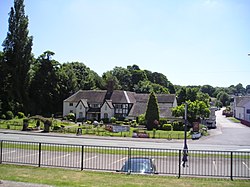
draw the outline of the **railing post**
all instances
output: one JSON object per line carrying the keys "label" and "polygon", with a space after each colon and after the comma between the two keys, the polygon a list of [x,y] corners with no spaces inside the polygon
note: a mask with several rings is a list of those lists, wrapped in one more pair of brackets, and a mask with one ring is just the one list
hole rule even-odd
{"label": "railing post", "polygon": [[128,173],[131,174],[131,147],[129,147],[128,150]]}
{"label": "railing post", "polygon": [[231,150],[231,162],[230,173],[230,177],[232,181],[233,179],[233,152]]}
{"label": "railing post", "polygon": [[3,144],[3,140],[1,140],[0,154],[0,164],[2,164],[2,150]]}
{"label": "railing post", "polygon": [[181,176],[181,150],[179,150],[179,171],[178,178],[182,177]]}
{"label": "railing post", "polygon": [[42,166],[41,165],[41,143],[39,143],[39,154],[38,163],[38,167]]}
{"label": "railing post", "polygon": [[84,154],[84,145],[80,146],[82,147],[81,150],[81,172],[83,170],[83,166]]}

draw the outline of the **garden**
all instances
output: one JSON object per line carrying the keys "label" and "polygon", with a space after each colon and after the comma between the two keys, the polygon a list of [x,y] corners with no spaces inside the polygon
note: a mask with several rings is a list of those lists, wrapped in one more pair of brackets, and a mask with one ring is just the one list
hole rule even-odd
{"label": "garden", "polygon": [[[98,136],[124,137],[145,138],[150,138],[169,139],[167,140],[176,139],[184,139],[184,125],[182,121],[169,121],[168,119],[162,118],[159,120],[159,124],[152,130],[148,130],[145,128],[143,116],[139,116],[138,120],[130,120],[126,119],[119,121],[114,117],[109,120],[105,119],[98,121],[93,121],[87,120],[79,122],[75,121],[73,117],[69,115],[65,118],[55,118],[53,117],[47,118],[40,116],[24,116],[24,114],[20,112],[15,116],[11,112],[7,112],[5,116],[1,116],[0,124],[0,128],[3,129],[30,131],[62,133],[67,133],[79,135],[83,136],[87,135]],[[202,125],[200,125],[200,130],[202,133],[202,135],[208,135],[207,131],[206,131]],[[192,129],[188,128],[187,138],[191,138],[192,134]]]}

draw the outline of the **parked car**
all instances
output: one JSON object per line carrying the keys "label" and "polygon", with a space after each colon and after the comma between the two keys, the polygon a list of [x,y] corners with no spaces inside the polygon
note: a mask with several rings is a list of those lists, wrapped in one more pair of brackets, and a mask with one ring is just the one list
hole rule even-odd
{"label": "parked car", "polygon": [[121,169],[122,170],[117,170],[117,172],[136,173],[145,174],[158,174],[156,170],[156,167],[154,163],[152,158],[137,157],[133,157],[133,158],[128,159],[124,164]]}

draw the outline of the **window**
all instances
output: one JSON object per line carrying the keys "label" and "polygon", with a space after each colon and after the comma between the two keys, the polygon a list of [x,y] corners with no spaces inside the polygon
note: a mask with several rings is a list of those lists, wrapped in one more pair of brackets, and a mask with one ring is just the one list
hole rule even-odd
{"label": "window", "polygon": [[69,106],[73,106],[73,103],[69,103]]}
{"label": "window", "polygon": [[108,113],[104,113],[104,118],[108,118]]}
{"label": "window", "polygon": [[107,110],[107,105],[105,103],[105,110]]}
{"label": "window", "polygon": [[82,109],[82,105],[80,103],[80,111]]}
{"label": "window", "polygon": [[250,114],[250,109],[247,109],[246,112],[248,114]]}
{"label": "window", "polygon": [[70,110],[70,113],[73,113],[73,110]]}

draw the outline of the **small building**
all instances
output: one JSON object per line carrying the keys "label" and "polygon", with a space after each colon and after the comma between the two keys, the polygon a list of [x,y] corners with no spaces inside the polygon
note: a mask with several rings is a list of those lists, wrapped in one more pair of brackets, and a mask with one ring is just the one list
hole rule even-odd
{"label": "small building", "polygon": [[241,120],[241,122],[245,124],[249,124],[250,126],[250,96],[238,96],[234,98],[233,109],[233,113],[234,117],[240,120]]}
{"label": "small building", "polygon": [[[70,113],[75,113],[76,119],[99,120],[106,118],[110,119],[112,117],[121,118],[136,119],[140,114],[144,114],[146,111],[149,94],[139,94],[134,92],[118,90],[109,91],[105,90],[80,90],[68,98],[64,100],[63,105],[63,115],[65,116]],[[156,94],[158,101],[160,112],[160,117],[165,118],[172,117],[171,109],[177,106],[177,102],[175,94]]]}

